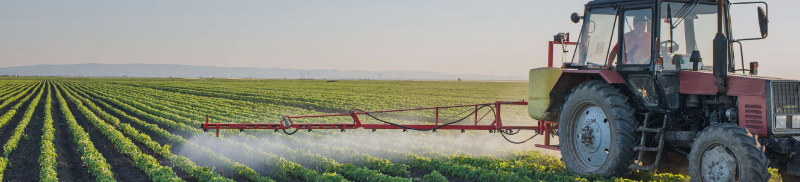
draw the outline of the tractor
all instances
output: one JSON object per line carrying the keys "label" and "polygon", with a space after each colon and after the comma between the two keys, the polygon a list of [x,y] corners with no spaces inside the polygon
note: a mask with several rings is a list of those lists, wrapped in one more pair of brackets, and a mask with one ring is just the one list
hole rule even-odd
{"label": "tractor", "polygon": [[[299,130],[336,129],[344,132],[351,129],[395,129],[424,131],[449,130],[486,130],[506,135],[516,134],[520,130],[532,130],[546,137],[543,144],[536,147],[560,150],[563,162],[569,170],[578,174],[597,174],[605,177],[626,176],[633,170],[660,171],[688,173],[693,181],[766,181],[770,178],[769,167],[778,169],[784,181],[800,181],[800,136],[800,81],[758,76],[758,62],[750,62],[746,68],[741,49],[742,42],[764,39],[768,34],[768,5],[764,2],[730,2],[722,0],[596,0],[586,3],[583,15],[574,12],[570,18],[574,23],[583,23],[577,42],[569,42],[569,34],[558,33],[550,43],[549,67],[530,69],[528,101],[499,101],[492,103],[378,111],[364,111],[352,108],[349,113],[305,116],[284,116],[279,123],[210,123],[207,116],[201,128],[216,130],[218,137],[220,129],[268,129],[293,134]],[[759,38],[732,39],[730,8],[742,4],[757,4]],[[528,105],[528,115],[539,122],[537,126],[505,126],[500,115],[501,105]],[[374,114],[434,109],[433,124],[397,124]],[[571,61],[563,60],[560,66],[554,66],[552,47],[556,44],[576,46]],[[354,123],[322,124],[295,123],[292,118],[352,117]],[[466,116],[440,117],[440,109],[466,108]],[[377,124],[365,123],[364,116],[382,122]],[[491,123],[481,122],[489,114],[493,115]],[[550,139],[558,136],[558,144],[550,144]],[[738,44],[740,51],[738,57],[733,46]],[[742,62],[737,68],[736,57]]]}
{"label": "tractor", "polygon": [[[756,76],[759,62],[751,62],[746,70],[741,54],[741,67],[736,66],[734,46],[744,41],[763,39],[767,37],[768,11],[759,6],[757,12],[761,37],[745,39],[732,39],[730,8],[740,4],[767,4],[763,2],[747,2],[733,3],[721,0],[596,0],[586,3],[583,15],[573,13],[570,20],[583,25],[577,42],[570,43],[576,47],[572,61],[563,63],[562,68],[540,68],[530,70],[529,114],[533,119],[558,122],[559,146],[563,161],[569,170],[581,174],[599,174],[606,177],[627,175],[630,170],[652,170],[678,166],[691,176],[692,181],[766,181],[771,177],[767,167],[777,168],[785,181],[798,181],[800,177],[800,156],[795,155],[800,141],[800,81]],[[558,34],[554,41],[561,44],[569,43],[564,34]]]}

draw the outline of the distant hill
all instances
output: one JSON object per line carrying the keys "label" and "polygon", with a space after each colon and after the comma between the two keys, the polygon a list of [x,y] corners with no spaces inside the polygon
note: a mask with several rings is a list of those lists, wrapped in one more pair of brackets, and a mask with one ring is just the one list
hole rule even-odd
{"label": "distant hill", "polygon": [[265,68],[237,67],[233,68],[223,67],[178,65],[170,64],[72,64],[70,65],[43,65],[12,67],[0,68],[0,75],[41,76],[99,77],[159,77],[166,78],[170,77],[177,78],[229,78],[294,79],[360,79],[383,80],[456,80],[460,78],[464,80],[526,80],[526,77],[503,75],[451,74],[423,71],[372,71],[350,70],[305,70],[299,69]]}

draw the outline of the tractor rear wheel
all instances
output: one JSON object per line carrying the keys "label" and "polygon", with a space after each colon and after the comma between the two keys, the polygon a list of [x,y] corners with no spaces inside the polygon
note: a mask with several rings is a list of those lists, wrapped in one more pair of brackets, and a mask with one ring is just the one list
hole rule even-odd
{"label": "tractor rear wheel", "polygon": [[626,176],[629,172],[628,165],[633,164],[634,154],[633,150],[635,135],[634,109],[632,109],[626,97],[607,83],[599,81],[590,81],[577,86],[567,98],[559,118],[559,140],[562,159],[568,169],[579,174],[599,174],[605,177],[620,176]]}
{"label": "tractor rear wheel", "polygon": [[688,157],[689,161],[689,165],[688,170],[691,177],[691,181],[705,182],[751,181],[768,181],[771,176],[768,170],[768,166],[769,162],[759,144],[749,132],[733,124],[715,124],[706,128],[701,132],[692,145],[692,149]]}

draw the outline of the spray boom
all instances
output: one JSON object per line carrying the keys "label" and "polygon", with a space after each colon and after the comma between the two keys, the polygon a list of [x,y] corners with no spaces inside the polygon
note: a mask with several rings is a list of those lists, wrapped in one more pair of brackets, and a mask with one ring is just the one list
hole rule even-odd
{"label": "spray boom", "polygon": [[[378,129],[402,129],[404,132],[409,130],[424,131],[449,130],[460,130],[463,132],[467,130],[487,130],[491,132],[499,132],[508,140],[507,135],[512,135],[516,134],[521,130],[533,130],[537,134],[521,142],[508,141],[513,143],[523,143],[543,133],[546,136],[544,144],[535,146],[551,149],[557,149],[548,143],[551,135],[550,132],[551,128],[557,128],[556,122],[543,121],[539,121],[537,126],[504,126],[502,122],[500,111],[502,105],[529,105],[524,101],[499,101],[492,103],[465,105],[447,106],[419,108],[392,110],[374,111],[365,111],[358,109],[351,109],[349,113],[345,114],[316,115],[298,116],[285,116],[277,123],[210,123],[208,115],[206,115],[206,122],[202,124],[201,128],[205,131],[211,129],[215,130],[218,138],[220,129],[237,129],[241,131],[252,129],[264,129],[277,131],[281,130],[285,133],[290,135],[295,133],[299,130],[306,130],[311,131],[315,129],[337,129],[343,132],[350,129],[371,129],[374,131]],[[407,111],[418,111],[420,110],[434,110],[434,124],[401,124],[393,123],[375,116],[376,113],[389,113]],[[353,123],[319,124],[308,124],[294,123],[291,119],[310,118],[337,117],[344,117],[352,117]],[[440,120],[440,109],[461,108],[467,109],[460,113]],[[361,118],[366,117],[382,122],[382,124],[370,124],[362,123]],[[494,119],[491,123],[487,124],[479,122],[491,114]],[[459,118],[456,117],[468,113],[468,114]]]}

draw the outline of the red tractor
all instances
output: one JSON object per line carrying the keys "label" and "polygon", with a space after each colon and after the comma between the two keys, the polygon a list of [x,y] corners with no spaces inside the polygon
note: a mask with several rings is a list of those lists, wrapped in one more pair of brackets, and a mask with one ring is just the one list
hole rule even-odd
{"label": "red tractor", "polygon": [[[768,166],[779,169],[785,181],[795,181],[800,178],[800,157],[795,156],[800,139],[800,81],[756,76],[758,63],[752,61],[748,69],[744,69],[744,59],[737,69],[733,45],[743,41],[767,38],[767,13],[761,7],[757,8],[761,37],[751,39],[732,39],[730,8],[738,4],[767,4],[763,2],[732,3],[720,0],[598,0],[587,3],[583,16],[573,13],[572,22],[584,22],[572,61],[564,64],[561,69],[545,68],[531,70],[531,87],[529,113],[535,119],[558,122],[559,148],[567,168],[579,174],[600,174],[604,176],[624,176],[631,170],[653,170],[659,167],[671,167],[683,165],[694,181],[767,181],[770,177]],[[564,36],[556,35],[557,43],[566,43]]]}
{"label": "red tractor", "polygon": [[[575,12],[571,18],[574,23],[584,22],[577,42],[569,42],[569,34],[558,34],[550,44],[550,67],[530,70],[529,101],[495,103],[368,112],[355,109],[346,114],[307,116],[285,116],[279,124],[256,123],[204,123],[202,129],[272,129],[294,134],[285,130],[340,129],[395,129],[428,131],[445,130],[487,130],[505,135],[516,134],[515,130],[533,130],[547,137],[539,147],[559,150],[568,169],[579,174],[599,174],[606,177],[625,176],[632,170],[675,170],[690,174],[692,181],[767,181],[770,177],[768,167],[777,168],[785,181],[800,181],[800,157],[796,156],[800,148],[800,81],[756,76],[759,63],[750,62],[747,70],[740,52],[741,66],[737,67],[733,46],[744,41],[767,38],[767,12],[761,6],[757,8],[761,37],[746,39],[732,39],[730,8],[742,4],[767,4],[763,2],[748,2],[732,3],[720,0],[597,0],[587,3],[582,17]],[[412,110],[435,110],[435,124],[409,125],[397,124],[375,117],[375,113],[398,112]],[[500,115],[500,105],[528,105],[528,114],[539,121],[537,126],[503,126]],[[553,67],[552,44],[576,45],[572,60],[557,68]],[[295,124],[292,119],[350,115],[354,123],[338,124]],[[467,108],[467,116],[440,118],[439,109]],[[557,130],[559,145],[550,145],[550,133]],[[383,122],[378,124],[361,123],[364,116]],[[494,119],[489,125],[480,121],[490,112]],[[479,110],[490,110],[478,120]],[[453,125],[468,120],[468,125]]]}

